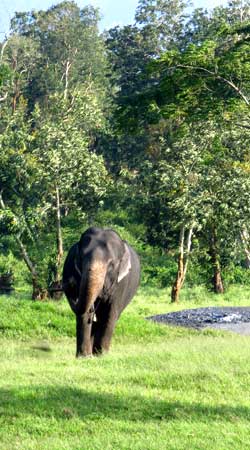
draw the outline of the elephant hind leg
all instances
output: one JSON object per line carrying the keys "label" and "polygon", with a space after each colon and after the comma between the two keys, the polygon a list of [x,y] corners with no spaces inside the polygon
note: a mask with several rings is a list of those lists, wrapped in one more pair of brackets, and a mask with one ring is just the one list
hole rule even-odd
{"label": "elephant hind leg", "polygon": [[100,323],[94,322],[93,321],[92,328],[92,337],[91,335],[92,340],[92,344],[93,354],[97,354],[96,355],[101,353],[100,345],[99,345],[101,338],[101,328]]}
{"label": "elephant hind leg", "polygon": [[105,308],[103,307],[101,311],[98,311],[97,320],[95,324],[95,328],[93,348],[93,354],[99,355],[105,352],[109,351],[111,341],[117,318],[116,314],[112,310],[110,306]]}
{"label": "elephant hind leg", "polygon": [[113,334],[114,328],[114,324],[112,327],[108,326],[103,327],[98,329],[94,337],[93,350],[93,354],[98,355],[100,355],[104,353],[109,351],[111,340]]}

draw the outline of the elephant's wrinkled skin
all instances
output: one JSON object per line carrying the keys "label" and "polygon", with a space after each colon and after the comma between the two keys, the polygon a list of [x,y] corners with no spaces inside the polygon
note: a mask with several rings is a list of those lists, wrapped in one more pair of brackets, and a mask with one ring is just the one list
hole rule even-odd
{"label": "elephant's wrinkled skin", "polygon": [[91,227],[82,234],[80,241],[72,246],[65,261],[63,272],[63,281],[64,291],[71,307],[76,316],[77,356],[88,356],[101,353],[108,350],[117,319],[136,293],[140,278],[140,264],[138,256],[128,243],[122,240],[116,232],[110,229],[106,229]]}

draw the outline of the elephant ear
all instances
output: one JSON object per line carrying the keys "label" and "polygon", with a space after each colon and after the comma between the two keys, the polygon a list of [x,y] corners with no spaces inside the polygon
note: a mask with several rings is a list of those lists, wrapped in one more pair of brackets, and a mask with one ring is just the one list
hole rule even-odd
{"label": "elephant ear", "polygon": [[74,267],[76,271],[81,278],[82,274],[82,273],[79,267],[79,245],[77,242],[76,247],[76,248],[74,260]]}
{"label": "elephant ear", "polygon": [[131,258],[129,249],[126,243],[124,243],[124,247],[125,249],[124,254],[121,260],[121,262],[119,268],[118,279],[118,283],[124,278],[126,277],[129,272],[131,268]]}

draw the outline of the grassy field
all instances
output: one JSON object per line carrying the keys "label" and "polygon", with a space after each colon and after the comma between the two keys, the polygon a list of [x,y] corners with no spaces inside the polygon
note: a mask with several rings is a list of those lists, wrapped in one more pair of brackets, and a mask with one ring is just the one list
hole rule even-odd
{"label": "grassy field", "polygon": [[201,288],[183,291],[181,304],[177,307],[169,304],[169,290],[142,289],[120,319],[112,344],[111,352],[103,357],[75,360],[75,329],[74,318],[65,300],[58,303],[49,302],[35,303],[28,300],[25,294],[18,294],[14,297],[0,297],[0,338],[0,449],[101,450],[229,450],[250,449],[250,338],[227,332],[197,331],[155,324],[145,320],[145,316],[184,308],[214,305],[250,305],[250,289],[233,287],[223,296],[208,294]]}

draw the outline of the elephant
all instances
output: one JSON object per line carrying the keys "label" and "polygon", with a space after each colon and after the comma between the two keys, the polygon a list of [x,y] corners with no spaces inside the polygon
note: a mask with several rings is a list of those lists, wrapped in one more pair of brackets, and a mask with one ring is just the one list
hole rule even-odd
{"label": "elephant", "polygon": [[132,247],[117,234],[115,230],[95,227],[89,227],[81,236],[80,240],[71,247],[66,258],[63,269],[63,289],[72,310],[76,316],[76,357],[99,355],[109,350],[111,340],[116,323],[124,309],[134,297],[140,282],[140,262],[139,257]]}

